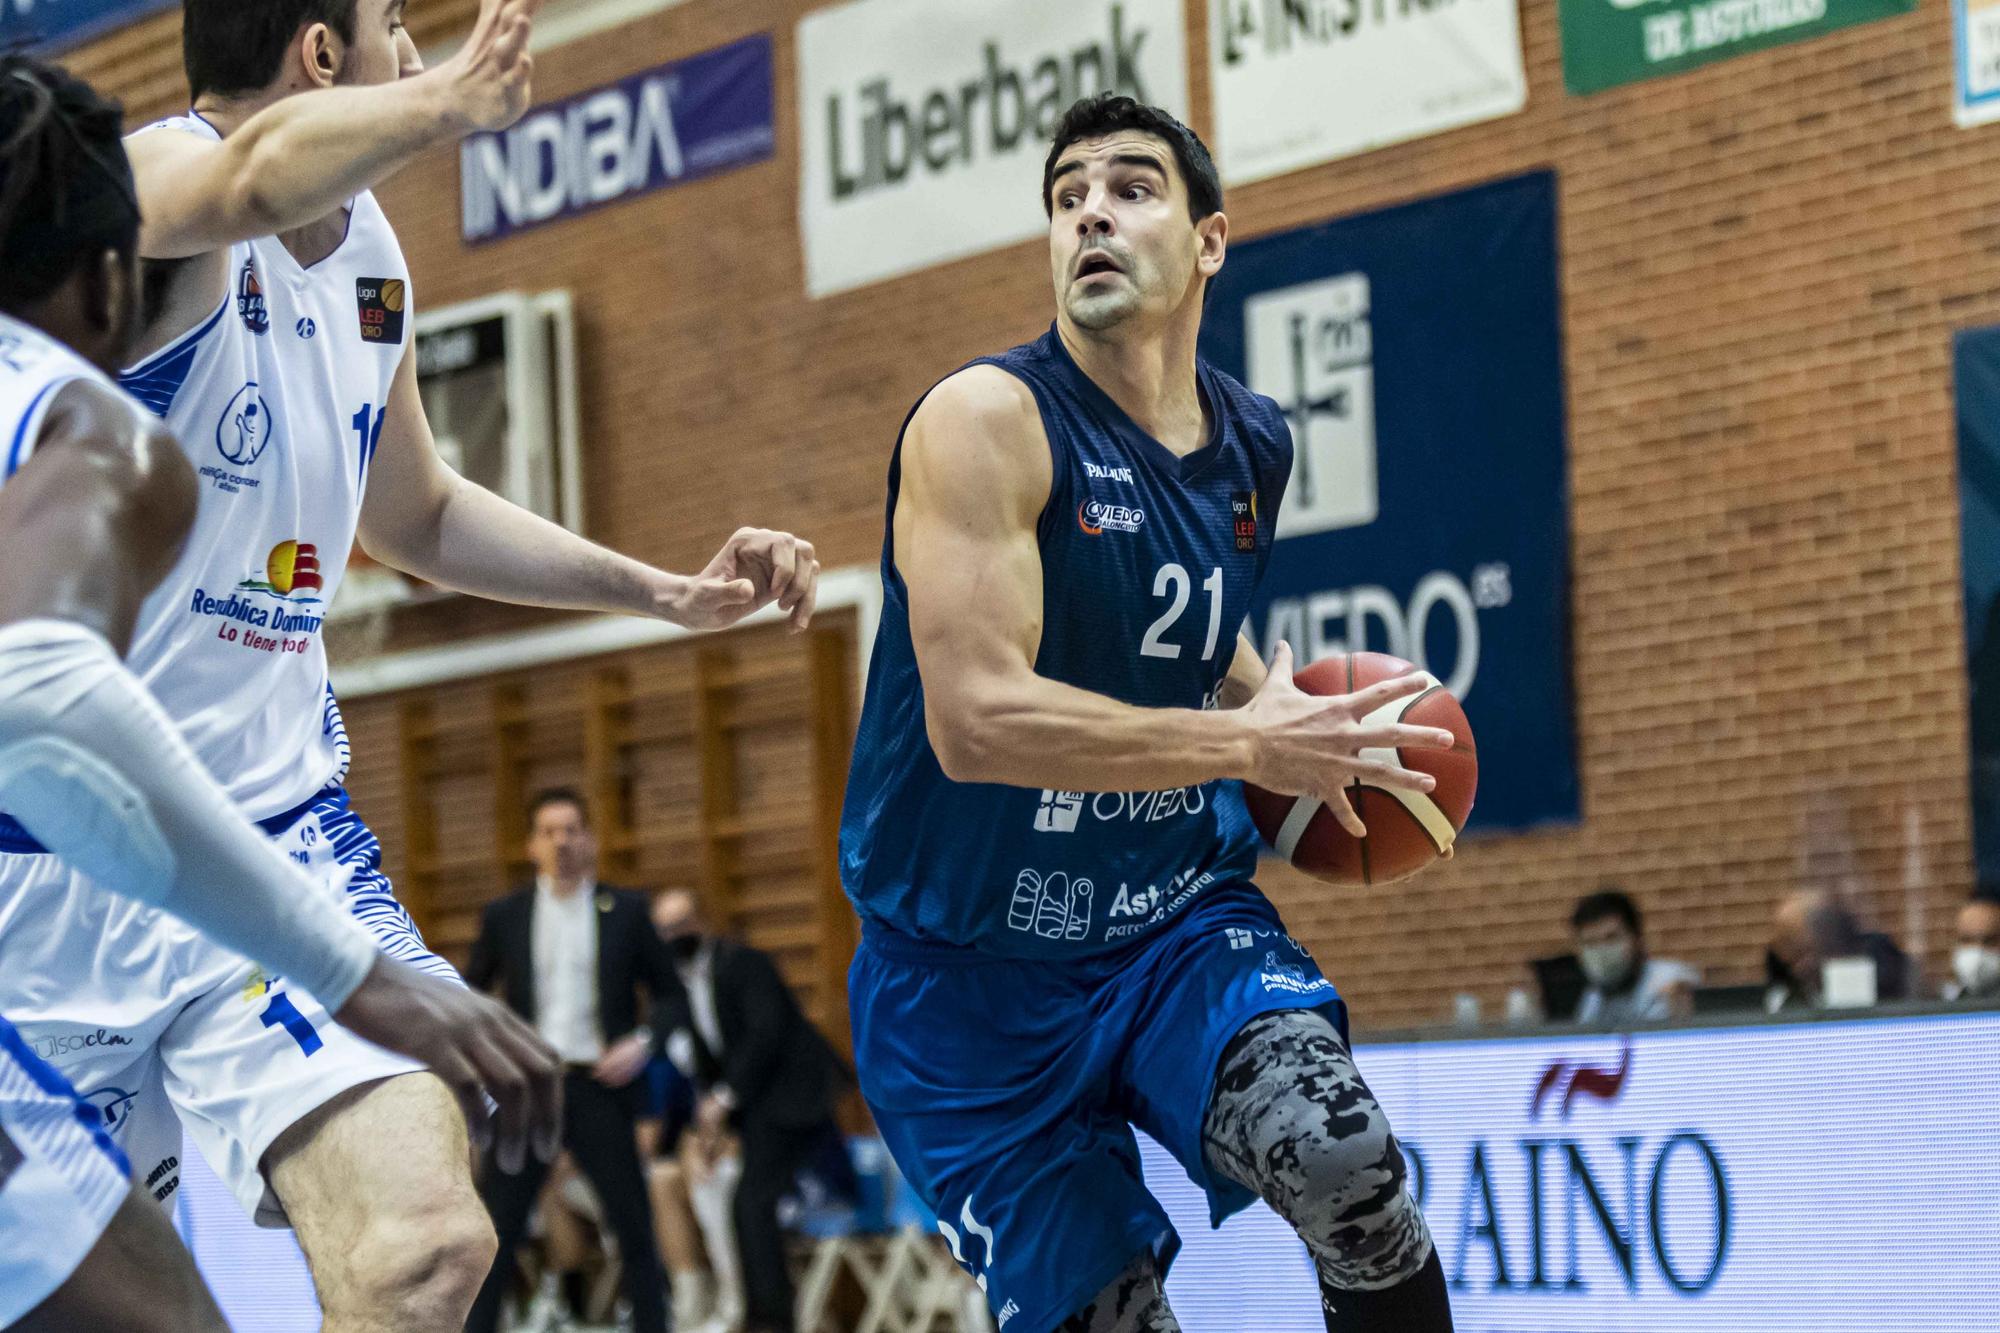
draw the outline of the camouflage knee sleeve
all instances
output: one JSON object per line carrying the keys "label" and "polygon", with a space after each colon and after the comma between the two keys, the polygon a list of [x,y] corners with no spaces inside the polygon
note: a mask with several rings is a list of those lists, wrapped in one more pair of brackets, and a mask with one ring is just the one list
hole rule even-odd
{"label": "camouflage knee sleeve", "polygon": [[1141,1256],[1091,1302],[1060,1326],[1059,1333],[1180,1333],[1180,1326],[1168,1305],[1154,1258],[1149,1252]]}
{"label": "camouflage knee sleeve", "polygon": [[1254,1191],[1296,1229],[1314,1255],[1322,1278],[1337,1290],[1380,1290],[1405,1281],[1422,1269],[1432,1250],[1425,1219],[1406,1187],[1404,1160],[1382,1111],[1364,1083],[1343,1040],[1327,1019],[1310,1010],[1269,1013],[1249,1023],[1225,1049],[1203,1131],[1210,1168]]}

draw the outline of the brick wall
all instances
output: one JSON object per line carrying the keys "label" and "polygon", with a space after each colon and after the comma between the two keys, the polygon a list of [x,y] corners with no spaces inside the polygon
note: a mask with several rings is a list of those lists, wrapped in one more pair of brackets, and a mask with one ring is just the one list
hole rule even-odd
{"label": "brick wall", "polygon": [[[1757,980],[1765,925],[1777,895],[1805,881],[1851,880],[1878,923],[1919,943],[1936,975],[1949,912],[1970,881],[1949,338],[1955,328],[2000,321],[2000,133],[1951,127],[1947,6],[1583,100],[1562,93],[1555,0],[1524,0],[1522,14],[1532,98],[1525,114],[1240,189],[1229,207],[1239,239],[1551,164],[1559,171],[1573,490],[1575,674],[1585,812],[1582,827],[1477,843],[1409,886],[1338,893],[1274,870],[1267,885],[1371,1028],[1442,1018],[1461,988],[1495,1006],[1527,957],[1561,946],[1569,900],[1606,879],[1625,883],[1650,911],[1656,950],[1699,962],[1715,980]],[[909,402],[962,359],[1032,336],[1052,308],[1038,245],[1025,245],[816,303],[803,297],[791,35],[805,0],[693,0],[684,6],[540,56],[538,97],[553,98],[756,31],[778,32],[779,150],[775,161],[468,252],[459,244],[456,154],[438,153],[380,192],[410,254],[419,299],[432,307],[508,287],[571,287],[580,312],[592,534],[649,560],[691,566],[738,520],[800,529],[832,566],[874,558],[886,451]],[[1206,125],[1206,4],[1188,0],[1196,125]]]}

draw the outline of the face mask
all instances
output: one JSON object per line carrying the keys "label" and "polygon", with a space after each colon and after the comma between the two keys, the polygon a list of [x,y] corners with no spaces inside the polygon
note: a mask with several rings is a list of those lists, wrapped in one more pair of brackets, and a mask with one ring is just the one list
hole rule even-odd
{"label": "face mask", "polygon": [[1580,965],[1587,980],[1598,989],[1612,989],[1625,980],[1631,969],[1632,953],[1628,945],[1621,943],[1600,943],[1582,946],[1578,952]]}
{"label": "face mask", "polygon": [[679,961],[686,962],[692,961],[698,953],[702,944],[702,937],[697,934],[683,934],[668,941],[668,948]]}
{"label": "face mask", "polygon": [[1954,951],[1952,957],[1953,973],[1968,994],[1984,994],[2000,988],[2000,952],[1977,945],[1960,945]]}

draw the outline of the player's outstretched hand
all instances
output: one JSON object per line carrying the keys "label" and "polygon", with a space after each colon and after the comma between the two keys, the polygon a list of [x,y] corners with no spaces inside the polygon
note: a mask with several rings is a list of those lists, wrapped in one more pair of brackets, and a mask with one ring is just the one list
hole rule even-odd
{"label": "player's outstretched hand", "polygon": [[[452,1090],[464,1112],[475,1143],[495,1142],[498,1164],[511,1175],[522,1168],[529,1143],[543,1162],[554,1160],[560,1141],[562,1068],[559,1058],[532,1029],[490,997],[383,956],[334,1018],[368,1041],[427,1065]],[[489,1118],[486,1096],[497,1102],[497,1113]]]}
{"label": "player's outstretched hand", "polygon": [[524,113],[531,101],[533,60],[528,50],[533,18],[545,0],[482,0],[479,15],[465,44],[440,70],[448,75],[455,102],[471,130],[500,130],[512,124]]}
{"label": "player's outstretched hand", "polygon": [[1281,794],[1313,797],[1326,805],[1345,830],[1359,838],[1367,832],[1343,789],[1356,784],[1427,792],[1436,785],[1431,776],[1402,767],[1394,752],[1404,747],[1449,749],[1456,739],[1445,729],[1368,721],[1378,708],[1427,689],[1427,677],[1415,673],[1384,681],[1352,694],[1320,696],[1304,693],[1293,682],[1293,659],[1289,643],[1280,643],[1264,685],[1243,709],[1243,720],[1251,730],[1253,754],[1250,782]]}
{"label": "player's outstretched hand", "polygon": [[811,543],[791,534],[755,528],[737,530],[704,570],[688,579],[673,578],[656,596],[656,613],[668,620],[699,631],[726,628],[774,601],[795,632],[808,627],[816,605],[820,566]]}

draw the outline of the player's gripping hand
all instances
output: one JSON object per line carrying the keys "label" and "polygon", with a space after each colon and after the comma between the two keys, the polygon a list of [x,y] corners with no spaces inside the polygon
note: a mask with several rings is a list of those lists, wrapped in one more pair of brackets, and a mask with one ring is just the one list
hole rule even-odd
{"label": "player's gripping hand", "polygon": [[[334,1018],[346,1028],[369,1041],[428,1066],[450,1088],[462,1107],[475,1144],[495,1143],[499,1167],[511,1174],[521,1170],[530,1141],[542,1162],[553,1161],[560,1141],[562,1065],[555,1052],[528,1026],[492,998],[383,956]],[[489,1118],[487,1095],[497,1104],[497,1113]]]}
{"label": "player's gripping hand", "polygon": [[737,530],[702,572],[689,578],[669,577],[655,596],[655,612],[663,618],[697,631],[727,628],[774,601],[795,632],[808,627],[816,605],[820,566],[811,543],[791,534],[754,528]]}
{"label": "player's gripping hand", "polygon": [[533,61],[528,49],[534,15],[544,0],[483,0],[477,20],[463,47],[439,68],[438,73],[448,81],[454,105],[470,130],[501,130],[514,123],[530,105]]}
{"label": "player's gripping hand", "polygon": [[1396,723],[1370,723],[1366,720],[1378,708],[1427,689],[1428,679],[1417,673],[1381,682],[1353,694],[1320,696],[1304,693],[1293,682],[1293,656],[1288,643],[1280,642],[1265,682],[1242,710],[1242,721],[1251,729],[1252,757],[1248,781],[1281,794],[1312,797],[1324,803],[1345,830],[1359,838],[1367,832],[1343,789],[1354,784],[1428,792],[1436,785],[1433,777],[1363,753],[1407,747],[1450,749],[1456,739],[1449,730]]}

